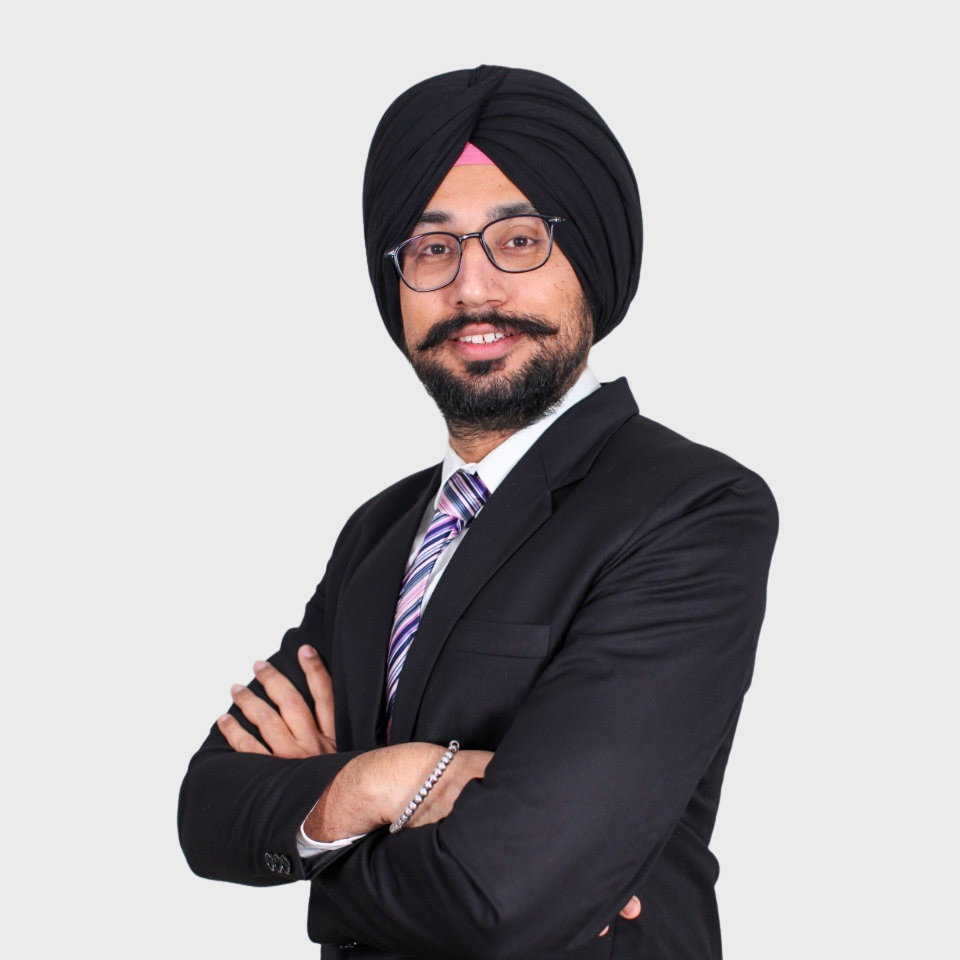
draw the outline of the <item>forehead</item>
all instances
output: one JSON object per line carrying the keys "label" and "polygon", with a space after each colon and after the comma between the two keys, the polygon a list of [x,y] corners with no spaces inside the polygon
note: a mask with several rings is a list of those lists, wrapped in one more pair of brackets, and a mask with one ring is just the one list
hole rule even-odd
{"label": "forehead", "polygon": [[458,165],[451,169],[426,205],[418,223],[445,223],[452,226],[465,224],[465,229],[477,226],[506,212],[533,212],[533,208],[525,194],[495,165]]}

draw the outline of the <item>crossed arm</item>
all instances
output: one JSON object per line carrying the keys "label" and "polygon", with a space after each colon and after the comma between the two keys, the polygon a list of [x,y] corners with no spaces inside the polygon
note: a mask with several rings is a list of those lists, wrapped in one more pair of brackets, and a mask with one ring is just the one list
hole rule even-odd
{"label": "crossed arm", "polygon": [[[442,792],[434,800],[434,822],[425,808],[396,836],[378,830],[309,874],[332,922],[310,930],[316,940],[346,930],[373,946],[448,958],[455,943],[463,957],[533,955],[586,946],[640,886],[678,825],[697,784],[734,728],[752,674],[756,643],[763,616],[767,574],[778,527],[776,505],[767,487],[757,475],[721,464],[680,484],[613,548],[564,634],[563,646],[549,662],[479,777],[467,780],[444,813]],[[314,836],[325,838],[391,822],[433,765],[436,752],[407,768],[400,752],[340,752],[290,759],[236,752],[217,728],[191,764],[181,796],[181,840],[191,866],[201,875],[253,884],[283,882],[262,870],[262,851],[280,848],[309,813]],[[299,646],[322,643],[324,592],[320,588],[302,623],[270,661],[307,698]],[[355,784],[339,800],[333,783],[341,771]],[[332,724],[317,728],[331,748],[335,739]]]}
{"label": "crossed arm", "polygon": [[[217,726],[234,751],[296,759],[336,752],[332,680],[315,648],[305,644],[298,649],[298,660],[315,706],[312,711],[296,687],[274,666],[261,660],[254,664],[254,674],[277,709],[242,685],[233,685],[231,692],[234,702],[247,720],[258,728],[264,743],[251,734],[229,712],[218,719]],[[445,748],[434,744],[414,742],[394,745],[360,754],[349,761],[331,781],[307,817],[304,826],[307,837],[324,842],[373,831],[393,822],[436,764]],[[461,750],[407,825],[416,828],[440,821],[448,815],[467,782],[481,778],[494,753],[481,750]],[[641,902],[633,895],[619,913],[626,919],[635,919],[641,913]],[[605,936],[610,929],[607,924],[598,936]]]}

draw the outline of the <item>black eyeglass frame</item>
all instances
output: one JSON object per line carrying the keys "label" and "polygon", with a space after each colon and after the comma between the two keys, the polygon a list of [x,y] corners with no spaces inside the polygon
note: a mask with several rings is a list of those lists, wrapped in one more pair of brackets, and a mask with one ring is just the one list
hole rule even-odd
{"label": "black eyeglass frame", "polygon": [[[462,263],[463,243],[466,239],[477,237],[488,259],[494,267],[503,272],[514,274],[531,272],[544,266],[551,256],[554,242],[554,226],[567,220],[559,216],[549,216],[537,213],[526,214],[512,214],[495,219],[484,225],[480,231],[459,235],[446,231],[429,231],[406,239],[392,249],[385,252],[384,257],[392,261],[402,282],[414,292],[434,292],[456,281]],[[547,225],[549,233],[547,253],[542,262],[536,266],[517,270],[510,270],[499,265],[495,260],[483,237],[484,232],[491,226],[508,219],[516,219],[521,217],[541,219]],[[450,237],[458,242],[458,259],[456,269],[452,277],[444,283],[431,288],[423,289],[412,286],[404,277],[399,261],[399,253],[404,246],[422,238],[436,235]]]}

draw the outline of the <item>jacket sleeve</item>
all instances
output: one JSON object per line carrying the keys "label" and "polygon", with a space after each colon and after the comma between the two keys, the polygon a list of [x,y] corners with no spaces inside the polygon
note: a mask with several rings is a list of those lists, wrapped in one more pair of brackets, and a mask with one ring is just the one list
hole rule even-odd
{"label": "jacket sleeve", "polygon": [[696,786],[735,721],[751,676],[765,604],[767,575],[778,528],[777,506],[763,479],[739,466],[737,471],[712,469],[683,483],[619,543],[594,582],[568,632],[563,647],[546,668],[498,748],[483,780],[470,783],[445,821],[391,835],[379,831],[316,874],[316,883],[337,907],[342,922],[370,945],[431,958],[533,956],[588,944],[637,889],[680,818]]}
{"label": "jacket sleeve", "polygon": [[[181,846],[191,870],[203,877],[253,885],[270,885],[305,877],[296,842],[301,823],[332,778],[357,752],[343,752],[294,760],[233,751],[215,724],[197,753],[192,758],[180,789],[178,825]],[[322,580],[308,606],[301,626],[286,632],[279,651],[269,658],[271,663],[291,680],[312,706],[312,701],[295,654],[301,644],[310,643],[322,651],[323,607],[325,584]],[[259,731],[246,720],[234,704],[229,710],[251,734],[259,737]],[[255,680],[248,685],[254,693],[268,699],[261,685]]]}
{"label": "jacket sleeve", "polygon": [[[300,825],[326,787],[343,766],[362,751],[348,751],[299,759],[235,752],[214,724],[203,744],[191,760],[179,791],[178,828],[181,847],[191,869],[202,877],[259,886],[283,883],[305,878],[305,865],[296,848]],[[268,660],[295,685],[312,709],[313,701],[297,659],[297,650],[303,643],[313,644],[329,667],[330,655],[325,602],[333,556],[325,574],[308,603],[300,626],[286,631],[279,650]],[[259,732],[233,704],[229,710],[248,731],[259,738]],[[359,509],[343,528],[333,552],[335,556],[359,513]],[[251,691],[270,702],[260,682],[254,680],[248,685]],[[334,851],[315,859],[332,864],[342,852]]]}

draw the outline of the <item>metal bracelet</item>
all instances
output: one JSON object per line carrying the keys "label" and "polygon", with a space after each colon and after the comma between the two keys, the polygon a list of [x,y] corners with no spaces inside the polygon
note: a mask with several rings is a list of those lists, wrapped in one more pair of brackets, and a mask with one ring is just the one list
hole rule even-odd
{"label": "metal bracelet", "polygon": [[399,817],[389,828],[389,833],[394,834],[402,830],[412,816],[446,770],[460,746],[459,741],[451,740],[447,750],[442,756],[433,771]]}

